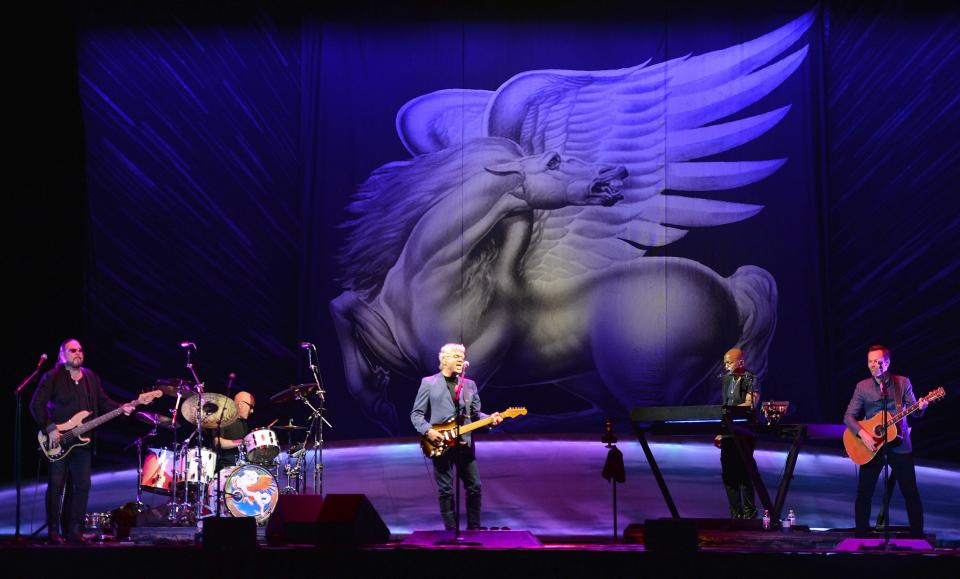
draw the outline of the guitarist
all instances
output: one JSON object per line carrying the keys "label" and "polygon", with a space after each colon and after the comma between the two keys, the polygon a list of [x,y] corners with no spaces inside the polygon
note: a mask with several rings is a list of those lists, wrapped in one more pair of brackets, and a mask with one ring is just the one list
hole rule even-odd
{"label": "guitarist", "polygon": [[[468,424],[475,419],[481,419],[487,416],[480,411],[481,404],[476,383],[468,378],[461,379],[465,364],[465,345],[448,342],[439,352],[440,372],[422,379],[411,414],[411,420],[415,429],[435,444],[443,438],[440,432],[433,428],[431,424],[439,424],[449,420],[459,412],[463,415],[463,424]],[[463,444],[453,448],[432,460],[439,499],[440,513],[445,529],[454,530],[456,525],[453,484],[453,469],[455,461],[467,494],[467,529],[480,529],[481,501],[481,483],[474,448],[469,432],[463,435]],[[498,412],[492,415],[492,425],[496,426],[503,420]],[[430,413],[428,422],[426,418],[428,407]]]}
{"label": "guitarist", "polygon": [[[100,378],[92,371],[83,367],[84,352],[80,343],[73,338],[62,342],[59,352],[59,363],[43,375],[31,401],[30,408],[32,416],[51,439],[51,445],[61,437],[56,424],[69,421],[78,411],[89,410],[92,418],[120,407],[122,405],[108,397],[102,387]],[[47,523],[50,543],[59,544],[65,542],[60,530],[62,521],[67,541],[82,543],[82,521],[86,512],[91,481],[92,452],[89,446],[76,446],[63,459],[50,463],[46,502]],[[124,413],[128,415],[134,410],[135,404],[122,404]],[[69,479],[70,487],[63,495]],[[61,495],[64,499],[61,510]]]}
{"label": "guitarist", "polygon": [[[845,414],[844,421],[848,429],[857,435],[867,448],[872,451],[878,446],[872,434],[861,428],[859,420],[872,417],[883,410],[883,395],[886,394],[888,415],[892,416],[903,408],[917,403],[909,378],[889,373],[891,350],[881,345],[872,345],[867,351],[867,363],[871,377],[858,382]],[[890,466],[905,500],[912,537],[923,538],[923,509],[917,484],[909,429],[905,418],[896,426],[901,437],[900,444],[890,443],[887,454]],[[855,508],[856,534],[863,537],[869,536],[869,524],[872,499],[877,480],[883,468],[883,453],[879,452],[871,461],[860,467]],[[920,413],[927,407],[927,401],[920,400]]]}

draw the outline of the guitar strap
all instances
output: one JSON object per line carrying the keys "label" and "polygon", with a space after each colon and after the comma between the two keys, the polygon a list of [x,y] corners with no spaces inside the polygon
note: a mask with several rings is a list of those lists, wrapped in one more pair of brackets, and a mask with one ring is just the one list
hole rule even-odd
{"label": "guitar strap", "polygon": [[892,381],[894,386],[893,391],[895,402],[896,413],[901,413],[903,405],[904,384],[900,376],[892,375]]}

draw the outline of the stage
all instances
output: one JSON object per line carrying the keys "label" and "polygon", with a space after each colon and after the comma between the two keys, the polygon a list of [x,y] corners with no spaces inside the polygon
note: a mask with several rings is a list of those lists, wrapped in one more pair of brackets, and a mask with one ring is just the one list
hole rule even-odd
{"label": "stage", "polygon": [[[598,437],[506,435],[482,435],[477,448],[484,493],[483,526],[527,531],[551,543],[577,542],[602,543],[613,538],[612,488],[600,474],[608,451]],[[430,467],[413,438],[331,443],[324,451],[324,494],[357,493],[366,495],[396,540],[416,531],[439,528],[439,519]],[[851,528],[856,470],[838,446],[806,446],[802,448],[784,508],[796,510],[799,524],[816,531]],[[683,518],[724,518],[726,509],[717,450],[705,437],[654,437],[651,446]],[[960,467],[946,463],[918,463],[916,470],[924,504],[926,531],[940,547],[955,547],[960,541],[960,506],[956,498]],[[617,485],[617,533],[621,538],[627,525],[670,516],[638,443],[622,436],[618,445],[624,455],[627,482]],[[95,473],[87,512],[107,512],[135,500],[136,470]],[[27,480],[22,491],[22,534],[29,536],[43,525],[43,498],[46,485]],[[755,457],[768,488],[775,488],[783,469],[786,444],[760,442]],[[14,534],[15,492],[9,486],[0,491],[0,535]],[[893,527],[907,524],[902,498],[896,490],[891,505]],[[144,502],[154,507],[166,503],[166,497],[144,493]],[[874,501],[874,517],[880,503],[879,485]],[[35,472],[35,464],[24,470]]]}

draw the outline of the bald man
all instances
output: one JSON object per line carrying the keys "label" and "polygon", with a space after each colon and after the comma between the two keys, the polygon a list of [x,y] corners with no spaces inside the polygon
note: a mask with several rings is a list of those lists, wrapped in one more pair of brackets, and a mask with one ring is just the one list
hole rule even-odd
{"label": "bald man", "polygon": [[233,399],[238,409],[238,417],[235,422],[225,427],[218,438],[213,432],[213,446],[218,449],[217,456],[217,471],[237,465],[239,461],[239,448],[243,443],[243,439],[251,430],[248,421],[249,417],[253,413],[255,405],[255,397],[247,391],[241,391],[236,394]]}
{"label": "bald man", "polygon": [[[756,517],[755,492],[748,468],[740,458],[732,435],[726,434],[715,437],[721,451],[722,479],[726,490],[731,518],[740,519],[752,519]],[[744,406],[755,407],[759,400],[759,384],[754,374],[746,370],[743,350],[732,348],[724,355],[723,362],[725,370],[722,380],[722,404],[728,406]],[[751,463],[755,466],[753,455],[756,440],[752,437],[741,437],[740,441]]]}

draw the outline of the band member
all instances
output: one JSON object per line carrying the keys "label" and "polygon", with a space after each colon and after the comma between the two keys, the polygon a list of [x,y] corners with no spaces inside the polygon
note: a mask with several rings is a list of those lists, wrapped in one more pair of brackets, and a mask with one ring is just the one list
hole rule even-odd
{"label": "band member", "polygon": [[[869,348],[867,354],[867,364],[871,377],[858,382],[845,414],[844,421],[847,428],[857,435],[872,452],[876,447],[872,435],[861,428],[857,421],[874,416],[882,411],[885,399],[887,411],[891,416],[906,406],[914,405],[917,401],[909,378],[889,373],[890,361],[890,350],[882,345],[874,345]],[[902,437],[899,444],[890,444],[886,454],[890,466],[906,503],[911,535],[918,538],[923,538],[923,508],[917,485],[909,426],[905,417],[896,427]],[[855,507],[856,533],[860,536],[868,536],[871,504],[877,480],[882,470],[884,453],[880,452],[868,463],[860,467]],[[926,400],[920,400],[920,414],[928,404]]]}
{"label": "band member", "polygon": [[[733,435],[725,434],[716,436],[715,442],[719,444],[721,452],[722,479],[726,490],[731,518],[738,519],[752,519],[756,517],[755,492],[748,465],[744,464],[737,450]],[[744,354],[740,349],[733,348],[724,355],[723,362],[725,370],[722,380],[722,404],[730,406],[747,406],[754,409],[759,401],[759,385],[755,375],[745,369]],[[739,440],[749,462],[755,470],[756,466],[753,456],[755,445],[755,438],[751,436],[741,436]]]}
{"label": "band member", "polygon": [[[50,439],[52,446],[61,437],[56,425],[69,421],[77,412],[88,411],[93,418],[122,406],[107,396],[97,375],[83,366],[84,350],[76,339],[68,339],[61,344],[58,364],[43,375],[30,403],[31,414]],[[46,510],[49,541],[53,543],[64,543],[64,534],[68,542],[82,542],[82,523],[87,507],[91,483],[92,451],[89,446],[76,446],[64,457],[50,464],[46,501]],[[122,404],[124,414],[128,415],[136,408],[133,403]]]}
{"label": "band member", "polygon": [[255,399],[253,395],[245,391],[240,391],[233,398],[238,410],[238,419],[231,424],[223,428],[219,438],[213,433],[213,445],[217,450],[217,461],[216,470],[220,471],[222,469],[237,465],[239,461],[239,449],[243,444],[243,439],[250,431],[248,420],[250,416],[254,411]]}
{"label": "band member", "polygon": [[[460,412],[464,424],[487,417],[481,411],[481,404],[476,383],[468,378],[461,379],[465,363],[465,348],[462,344],[448,343],[439,352],[440,372],[422,379],[411,413],[411,420],[415,429],[434,443],[441,441],[441,433],[430,425],[451,421]],[[481,525],[481,482],[475,452],[470,432],[462,436],[462,445],[455,447],[438,457],[432,459],[442,521],[446,530],[453,530],[456,525],[453,484],[453,469],[455,463],[467,494],[467,529],[479,529]],[[493,413],[492,423],[495,427],[503,420],[499,413]],[[429,422],[425,419],[429,408]]]}

